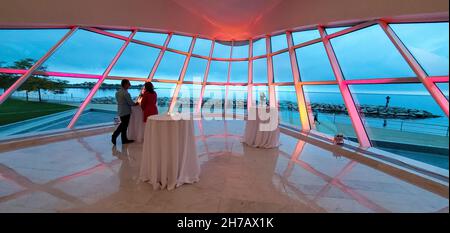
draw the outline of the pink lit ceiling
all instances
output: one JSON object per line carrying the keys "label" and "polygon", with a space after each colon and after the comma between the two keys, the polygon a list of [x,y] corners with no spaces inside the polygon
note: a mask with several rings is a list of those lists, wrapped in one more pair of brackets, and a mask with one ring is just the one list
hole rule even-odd
{"label": "pink lit ceiling", "polygon": [[271,33],[282,30],[320,24],[327,25],[336,22],[357,21],[385,17],[394,17],[406,15],[422,15],[443,14],[448,16],[449,0],[303,0],[42,0],[38,1],[22,0],[2,1],[0,9],[0,26],[22,25],[33,26],[62,25],[78,25],[129,28],[137,27],[142,28],[197,34],[218,39],[228,40],[233,39],[238,40]]}

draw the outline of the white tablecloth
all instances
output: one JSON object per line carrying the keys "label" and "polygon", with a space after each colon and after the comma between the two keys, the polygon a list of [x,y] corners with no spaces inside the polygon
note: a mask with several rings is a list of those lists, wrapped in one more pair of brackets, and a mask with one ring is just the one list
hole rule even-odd
{"label": "white tablecloth", "polygon": [[[271,118],[273,126],[270,126],[269,119],[261,119],[260,115],[258,114],[259,110],[258,108],[251,108],[249,114],[249,118],[246,122],[245,131],[243,139],[243,142],[248,145],[253,147],[264,148],[274,148],[279,146],[279,137],[280,133],[278,125],[278,114],[277,110],[272,108]],[[252,110],[255,114],[254,120],[251,118]],[[262,110],[265,111],[266,107]]]}
{"label": "white tablecloth", "polygon": [[166,189],[171,190],[185,183],[193,183],[199,181],[200,169],[196,147],[194,131],[194,124],[192,120],[174,120],[170,115],[156,115],[148,117],[145,129],[142,159],[140,170],[140,179],[152,184],[154,189]]}
{"label": "white tablecloth", "polygon": [[144,136],[145,125],[143,121],[143,112],[140,106],[136,106],[132,106],[132,110],[130,118],[127,135],[128,139],[133,140],[137,142],[143,142]]}

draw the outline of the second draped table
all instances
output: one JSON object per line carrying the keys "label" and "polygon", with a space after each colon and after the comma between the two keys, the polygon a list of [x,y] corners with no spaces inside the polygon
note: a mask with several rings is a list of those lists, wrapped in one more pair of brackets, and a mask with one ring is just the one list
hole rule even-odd
{"label": "second draped table", "polygon": [[144,136],[145,124],[143,121],[143,112],[140,105],[136,105],[138,106],[132,106],[131,110],[131,114],[128,129],[127,136],[129,140],[134,140],[137,142],[143,142]]}
{"label": "second draped table", "polygon": [[140,169],[140,180],[148,182],[152,184],[154,189],[166,189],[171,190],[185,183],[193,183],[199,181],[200,169],[196,148],[193,120],[179,120],[172,116],[168,115],[156,115],[148,117],[145,128],[142,159]]}
{"label": "second draped table", "polygon": [[253,107],[249,109],[249,118],[246,122],[245,131],[244,135],[243,142],[244,143],[250,146],[260,148],[274,148],[279,146],[279,141],[280,131],[278,125],[278,112],[275,108],[263,107]]}

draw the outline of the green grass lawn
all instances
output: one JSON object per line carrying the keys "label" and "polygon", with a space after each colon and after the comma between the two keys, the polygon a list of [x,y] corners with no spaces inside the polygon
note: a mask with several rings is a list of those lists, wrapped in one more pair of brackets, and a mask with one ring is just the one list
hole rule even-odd
{"label": "green grass lawn", "polygon": [[13,99],[7,99],[4,103],[0,105],[0,126],[29,119],[47,115],[68,110],[76,108],[76,107],[68,105],[52,103],[40,102],[28,101]]}

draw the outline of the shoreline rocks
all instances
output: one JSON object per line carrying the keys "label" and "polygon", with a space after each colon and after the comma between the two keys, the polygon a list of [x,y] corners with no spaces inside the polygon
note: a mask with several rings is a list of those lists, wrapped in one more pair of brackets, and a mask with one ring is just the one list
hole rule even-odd
{"label": "shoreline rocks", "polygon": [[[424,110],[399,107],[387,107],[379,105],[358,105],[359,112],[366,117],[388,119],[418,119],[435,118],[442,117]],[[347,110],[344,104],[311,103],[311,109],[320,113],[337,114],[347,115]],[[92,99],[91,103],[98,104],[116,104],[115,97],[111,96],[106,97],[100,97]],[[283,101],[279,103],[279,108],[283,110],[298,111],[297,103],[290,101]],[[243,100],[236,101],[231,101],[229,106],[235,109],[239,106],[246,108],[248,104]],[[171,98],[167,97],[160,97],[157,101],[159,106],[169,106]],[[179,99],[179,101],[183,101],[183,104],[190,104],[193,106],[198,99],[187,98],[189,99]],[[207,97],[202,100],[202,106],[208,101],[211,101],[211,98]],[[221,98],[216,100],[216,105],[225,104]]]}

